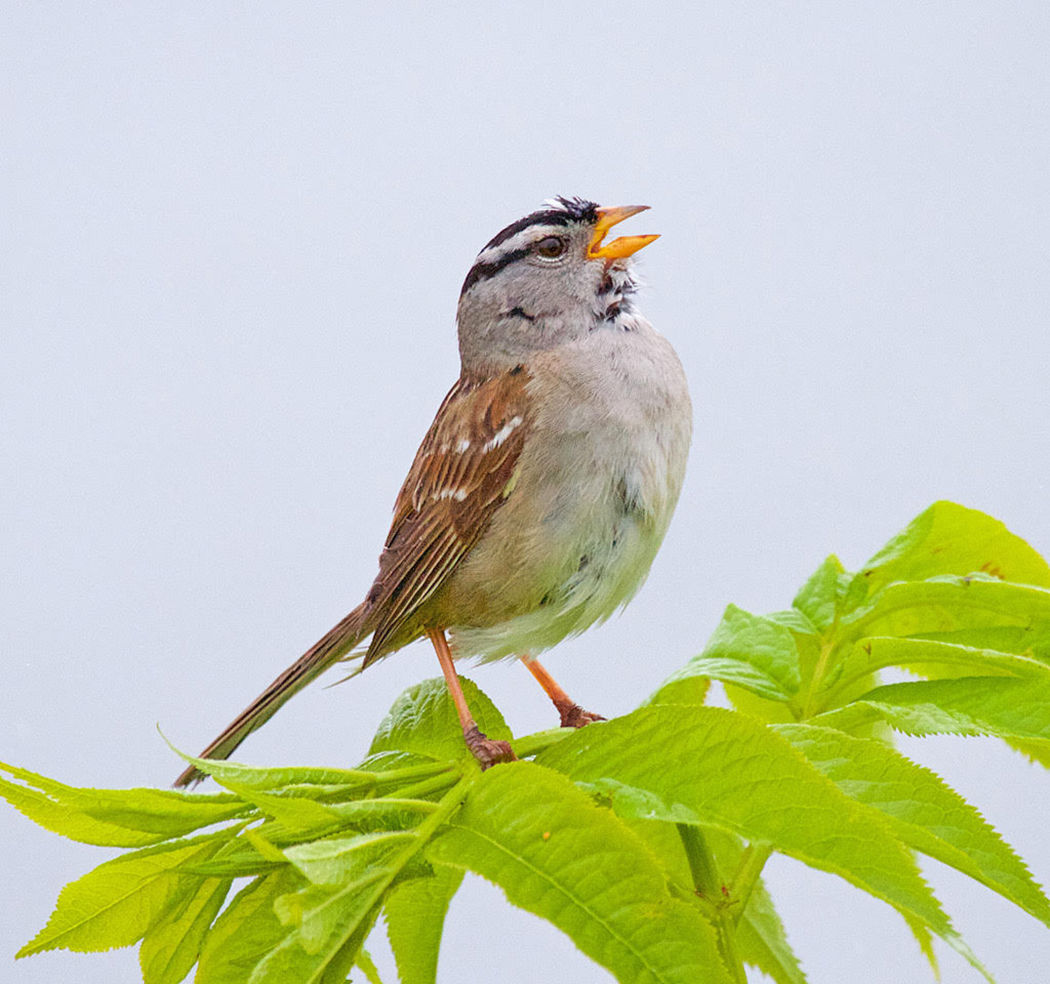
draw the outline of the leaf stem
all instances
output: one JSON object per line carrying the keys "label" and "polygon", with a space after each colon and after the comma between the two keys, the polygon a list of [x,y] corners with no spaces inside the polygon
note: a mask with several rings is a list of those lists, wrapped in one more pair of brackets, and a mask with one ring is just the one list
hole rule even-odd
{"label": "leaf stem", "polygon": [[683,845],[696,890],[701,899],[716,906],[714,922],[720,954],[735,984],[747,984],[746,973],[737,951],[735,939],[735,921],[725,907],[719,904],[723,887],[714,858],[703,832],[699,826],[677,822],[676,827]]}
{"label": "leaf stem", "polygon": [[773,851],[773,845],[765,842],[752,842],[745,849],[741,856],[740,863],[729,885],[730,896],[733,904],[733,919],[734,925],[738,924],[765,864]]}
{"label": "leaf stem", "polygon": [[[389,859],[382,869],[374,873],[367,884],[367,897],[361,911],[369,914],[373,921],[383,895],[413,857],[424,848],[434,834],[460,807],[479,772],[462,777],[436,804],[437,808],[416,827],[404,832],[411,839],[407,845]],[[331,967],[331,960],[338,956],[348,944],[356,947],[355,961],[368,934],[368,929],[355,938],[355,934],[361,923],[360,919],[347,927],[339,950],[321,969],[326,970]],[[334,897],[355,887],[356,881],[339,889]]]}
{"label": "leaf stem", "polygon": [[453,785],[462,775],[457,772],[443,773],[414,784],[405,786],[395,790],[398,799],[421,799],[427,795],[447,788]]}
{"label": "leaf stem", "polygon": [[712,923],[717,923],[719,916],[718,907],[705,897],[698,895],[695,889],[687,887],[673,879],[668,879],[668,889],[674,897],[697,906],[708,921]]}
{"label": "leaf stem", "polygon": [[[815,708],[818,688],[828,668],[829,661],[836,644],[829,632],[821,640],[821,648],[819,656],[806,688],[806,696],[801,709],[801,719],[805,720],[811,717],[816,713]],[[837,620],[832,629],[837,628]]]}
{"label": "leaf stem", "polygon": [[712,901],[717,900],[720,890],[720,881],[713,857],[701,828],[693,824],[677,823],[676,827],[683,845],[696,891],[701,895]]}
{"label": "leaf stem", "polygon": [[409,830],[415,837],[415,843],[408,846],[395,858],[391,867],[403,867],[426,843],[441,825],[460,807],[470,787],[476,781],[477,775],[469,774],[460,779],[437,803],[437,808],[416,827]]}
{"label": "leaf stem", "polygon": [[431,763],[423,763],[418,765],[383,771],[374,771],[371,786],[378,787],[394,784],[398,784],[407,779],[424,778],[455,770],[455,763],[447,761],[435,761]]}
{"label": "leaf stem", "polygon": [[716,925],[718,944],[723,960],[735,984],[748,984],[745,969],[736,947],[735,936],[735,927],[732,919],[726,911],[722,910],[721,916]]}

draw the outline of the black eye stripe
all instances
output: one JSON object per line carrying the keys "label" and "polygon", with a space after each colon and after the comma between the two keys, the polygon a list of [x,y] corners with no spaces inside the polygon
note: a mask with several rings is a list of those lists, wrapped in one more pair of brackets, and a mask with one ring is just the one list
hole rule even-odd
{"label": "black eye stripe", "polygon": [[526,248],[508,252],[496,260],[488,262],[477,262],[469,271],[461,289],[461,294],[463,294],[478,282],[492,277],[511,263],[523,258],[529,254],[530,250]]}
{"label": "black eye stripe", "polygon": [[[538,225],[563,227],[575,222],[597,222],[598,205],[583,199],[562,197],[555,200],[559,207],[540,209],[510,224],[489,241],[481,252],[484,253],[500,245],[524,231]],[[490,278],[508,265],[527,255],[531,247],[510,251],[497,259],[487,262],[477,261],[468,273],[461,290],[461,295],[481,280]]]}

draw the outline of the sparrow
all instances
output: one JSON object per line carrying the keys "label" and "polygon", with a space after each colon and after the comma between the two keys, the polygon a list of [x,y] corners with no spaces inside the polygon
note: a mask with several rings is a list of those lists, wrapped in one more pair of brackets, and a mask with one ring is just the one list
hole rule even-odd
{"label": "sparrow", "polygon": [[[558,198],[504,228],[482,248],[463,283],[456,316],[462,371],[437,411],[397,497],[377,576],[363,601],[269,685],[200,755],[224,760],[291,697],[333,664],[364,647],[362,669],[425,635],[432,643],[459,716],[466,744],[483,768],[515,758],[510,743],[491,740],[479,731],[464,697],[453,660],[521,658],[553,701],[564,726],[581,726],[602,718],[577,706],[535,658],[539,653],[605,619],[632,598],[646,578],[679,498],[691,439],[692,413],[686,378],[673,347],[637,309],[633,255],[659,237],[639,234],[604,241],[609,229],[648,206],[605,207],[577,198]],[[203,777],[191,766],[174,783],[184,787]]]}

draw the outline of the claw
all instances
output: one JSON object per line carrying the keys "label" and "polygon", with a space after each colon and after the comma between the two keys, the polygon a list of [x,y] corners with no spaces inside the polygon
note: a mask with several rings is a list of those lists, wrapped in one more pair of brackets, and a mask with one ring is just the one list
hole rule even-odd
{"label": "claw", "polygon": [[509,742],[490,739],[475,725],[468,730],[464,732],[464,739],[468,748],[479,763],[483,771],[498,763],[508,762],[518,760]]}

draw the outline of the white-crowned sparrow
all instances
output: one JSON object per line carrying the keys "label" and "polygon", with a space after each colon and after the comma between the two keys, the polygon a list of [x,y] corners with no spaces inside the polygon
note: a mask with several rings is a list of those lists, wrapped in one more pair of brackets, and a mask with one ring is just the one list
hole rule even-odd
{"label": "white-crowned sparrow", "polygon": [[[433,643],[459,713],[467,744],[484,766],[514,757],[508,743],[488,740],[474,724],[453,666],[453,657],[475,656],[488,660],[520,655],[554,701],[565,724],[581,725],[598,718],[575,705],[534,659],[536,654],[606,618],[632,597],[645,579],[668,525],[681,489],[691,436],[691,406],[683,370],[673,348],[635,308],[631,255],[658,237],[630,235],[602,244],[608,229],[646,207],[601,208],[587,200],[559,198],[506,227],[483,248],[463,283],[457,317],[462,373],[440,406],[398,496],[376,579],[365,600],[265,690],[203,753],[204,758],[225,758],[291,696],[369,637],[364,666],[426,634]],[[181,787],[201,777],[191,767],[175,781]]]}

